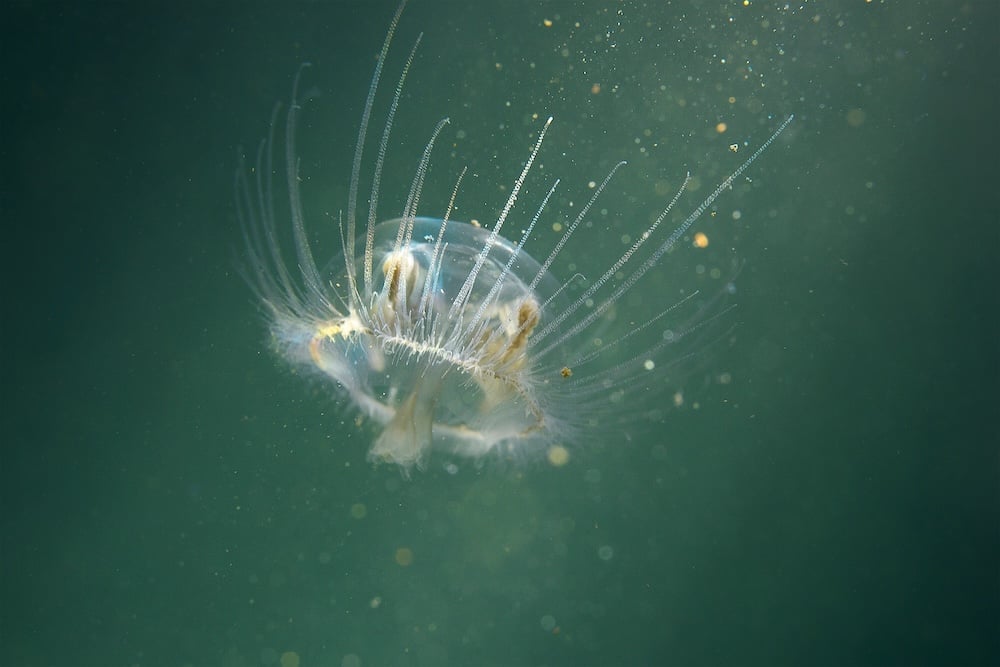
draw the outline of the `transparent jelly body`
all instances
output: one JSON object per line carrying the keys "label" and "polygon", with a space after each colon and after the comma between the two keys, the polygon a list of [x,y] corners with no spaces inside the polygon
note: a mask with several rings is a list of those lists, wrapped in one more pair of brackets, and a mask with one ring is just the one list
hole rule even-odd
{"label": "transparent jelly body", "polygon": [[[381,428],[369,455],[373,460],[394,462],[406,467],[422,463],[432,447],[467,456],[479,457],[500,444],[547,436],[546,413],[533,376],[528,339],[544,318],[543,304],[554,309],[559,285],[535,260],[498,235],[490,242],[490,231],[468,223],[419,218],[409,222],[399,219],[381,223],[374,229],[373,268],[380,275],[368,307],[318,321],[287,318],[276,320],[276,333],[288,356],[312,364],[345,389],[353,401]],[[349,286],[346,264],[340,257],[329,270],[331,285]]]}

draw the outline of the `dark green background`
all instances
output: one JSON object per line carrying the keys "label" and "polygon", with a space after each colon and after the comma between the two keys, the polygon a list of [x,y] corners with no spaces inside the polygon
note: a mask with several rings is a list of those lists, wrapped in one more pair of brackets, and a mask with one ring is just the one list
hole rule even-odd
{"label": "dark green background", "polygon": [[[542,160],[576,192],[620,158],[632,162],[606,206],[652,211],[663,203],[654,183],[678,184],[686,169],[702,181],[701,196],[736,164],[729,141],[761,142],[784,115],[797,119],[718,212],[743,211],[743,230],[732,239],[742,260],[736,343],[707,362],[734,380],[689,391],[701,408],[672,411],[649,439],[578,451],[566,468],[464,465],[449,476],[438,459],[411,479],[364,462],[370,436],[335,407],[327,387],[292,374],[268,349],[264,323],[234,266],[241,241],[231,197],[239,145],[253,147],[301,61],[312,61],[303,86],[322,94],[308,106],[300,133],[308,206],[317,221],[343,207],[352,144],[367,82],[394,4],[371,3],[4,3],[0,11],[3,268],[0,577],[0,665],[278,665],[281,654],[295,651],[303,665],[984,665],[1000,663],[1000,503],[997,413],[998,355],[998,7],[993,2],[688,3],[469,3],[411,0],[386,72],[392,81],[419,30],[425,33],[399,114],[398,145],[387,166],[387,209],[398,204],[429,129],[444,114],[453,118],[442,164],[471,166],[464,202],[488,220],[530,145],[534,114],[557,116]],[[394,562],[399,547],[414,553],[408,568]],[[602,263],[618,255],[615,229]],[[711,131],[720,119],[732,126],[726,137]]]}

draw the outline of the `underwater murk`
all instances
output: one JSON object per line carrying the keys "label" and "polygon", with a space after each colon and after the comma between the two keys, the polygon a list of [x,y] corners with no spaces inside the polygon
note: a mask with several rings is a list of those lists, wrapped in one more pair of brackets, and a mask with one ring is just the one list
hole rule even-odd
{"label": "underwater murk", "polygon": [[[663,413],[651,408],[670,402],[674,388],[665,379],[666,371],[692,353],[682,344],[695,338],[727,310],[715,295],[669,290],[657,284],[650,272],[680,243],[692,243],[688,231],[793,121],[790,115],[700,203],[670,228],[665,223],[688,184],[687,178],[672,198],[649,205],[660,212],[630,232],[634,240],[602,273],[558,273],[559,257],[572,244],[577,252],[596,254],[609,243],[590,221],[592,212],[625,163],[615,165],[601,183],[590,183],[588,200],[574,212],[554,212],[549,204],[562,182],[554,179],[535,202],[522,201],[521,192],[555,124],[552,118],[539,120],[533,146],[526,153],[521,171],[510,175],[507,198],[495,220],[486,225],[453,219],[465,171],[454,174],[451,193],[426,203],[423,188],[438,140],[447,129],[448,118],[429,129],[424,154],[415,156],[411,182],[382,182],[386,156],[393,144],[393,123],[419,42],[412,47],[392,86],[382,86],[383,71],[406,0],[397,7],[379,54],[360,122],[346,201],[338,222],[340,247],[318,260],[310,243],[300,189],[296,128],[301,113],[300,68],[282,124],[276,108],[269,137],[260,143],[252,168],[238,172],[235,196],[246,243],[244,273],[266,310],[273,340],[284,359],[327,378],[337,402],[361,415],[362,428],[372,431],[369,461],[395,463],[405,472],[425,466],[436,451],[474,460],[544,458],[557,465],[566,461],[573,446],[600,440],[622,441],[654,428]],[[387,189],[407,191],[404,207],[380,222],[379,199]],[[636,290],[664,296],[655,309],[629,312],[627,295]],[[368,137],[377,96],[390,98],[377,140]],[[287,210],[276,211],[275,189],[286,187]],[[375,154],[370,172],[361,168],[369,151]],[[544,227],[556,231],[552,240],[535,232]]]}

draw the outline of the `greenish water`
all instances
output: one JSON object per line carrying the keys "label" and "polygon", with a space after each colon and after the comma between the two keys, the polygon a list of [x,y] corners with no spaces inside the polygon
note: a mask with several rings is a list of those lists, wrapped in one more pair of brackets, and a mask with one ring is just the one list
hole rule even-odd
{"label": "greenish water", "polygon": [[[989,3],[673,4],[632,2],[467,4],[410,0],[386,72],[392,83],[418,33],[425,33],[407,84],[387,169],[386,210],[399,210],[422,146],[438,118],[452,118],[428,188],[446,202],[456,170],[469,166],[460,203],[466,218],[493,219],[545,116],[556,117],[542,156],[541,177],[565,179],[563,206],[577,205],[618,159],[630,162],[605,200],[607,242],[566,262],[603,268],[622,252],[621,235],[643,227],[690,171],[696,186],[681,208],[688,211],[790,112],[797,120],[705,222],[716,258],[740,258],[734,341],[707,352],[677,409],[648,438],[577,450],[566,467],[463,464],[451,475],[439,460],[410,478],[364,462],[372,434],[336,406],[328,386],[294,374],[269,350],[264,322],[235,267],[241,240],[231,196],[240,145],[253,149],[302,61],[312,62],[302,86],[319,94],[306,108],[299,132],[306,207],[321,224],[344,207],[357,121],[393,2],[144,6],[7,5],[0,11],[4,68],[2,218],[5,228],[0,559],[0,664],[21,665],[623,665],[985,665],[1000,662],[1000,617],[997,386],[997,137],[996,8]],[[691,262],[681,255],[662,269],[662,281],[682,274]]]}

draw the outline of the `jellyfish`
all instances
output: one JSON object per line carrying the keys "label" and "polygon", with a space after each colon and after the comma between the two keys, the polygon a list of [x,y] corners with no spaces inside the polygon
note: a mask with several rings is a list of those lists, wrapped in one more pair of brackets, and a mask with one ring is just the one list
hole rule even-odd
{"label": "jellyfish", "polygon": [[[282,124],[276,107],[267,138],[260,143],[252,169],[238,169],[235,200],[245,242],[243,273],[262,304],[276,349],[291,363],[327,379],[340,406],[360,413],[373,433],[368,459],[397,465],[405,472],[426,466],[434,451],[479,462],[491,456],[519,459],[547,453],[550,461],[565,462],[569,446],[638,427],[637,407],[668,400],[660,374],[668,367],[673,347],[711,320],[703,304],[675,324],[665,324],[695,300],[697,291],[664,304],[648,316],[617,315],[629,328],[608,332],[608,314],[620,310],[633,289],[648,288],[650,273],[719,197],[762,155],[794,118],[789,115],[741,164],[671,230],[664,224],[688,184],[687,180],[618,257],[597,275],[557,275],[557,260],[570,241],[595,232],[583,222],[625,163],[617,163],[551,243],[542,243],[534,231],[548,215],[558,178],[538,201],[523,207],[518,199],[555,120],[540,120],[537,135],[495,221],[485,226],[452,218],[465,171],[458,174],[449,200],[427,215],[423,187],[438,139],[450,121],[445,117],[432,130],[409,183],[391,185],[406,188],[405,206],[386,222],[377,220],[385,158],[405,82],[420,40],[414,44],[392,93],[375,157],[366,212],[361,205],[362,165],[384,65],[406,1],[396,9],[379,54],[360,121],[344,214],[337,225],[341,244],[330,261],[319,263],[311,246],[301,194],[296,137],[302,106],[299,89],[305,63],[296,76]],[[286,212],[275,211],[275,154],[282,144]],[[582,242],[597,249],[606,243],[597,237]],[[518,218],[519,234],[509,234],[512,216]]]}

